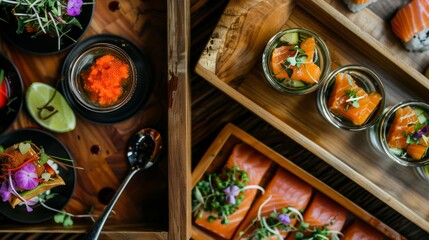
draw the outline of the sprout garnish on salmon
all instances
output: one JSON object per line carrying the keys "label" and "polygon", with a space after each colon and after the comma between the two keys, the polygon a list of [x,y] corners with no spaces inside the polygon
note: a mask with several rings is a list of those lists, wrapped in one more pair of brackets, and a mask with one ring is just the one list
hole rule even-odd
{"label": "sprout garnish on salmon", "polygon": [[276,80],[285,86],[298,87],[303,87],[316,84],[319,80],[321,75],[321,70],[317,63],[318,61],[318,57],[316,49],[316,41],[314,37],[305,38],[295,31],[291,33],[287,33],[281,37],[279,42],[272,52],[271,59],[271,68],[273,76]]}
{"label": "sprout garnish on salmon", "polygon": [[339,236],[343,236],[342,235],[341,231],[331,230],[327,228],[335,223],[335,218],[331,218],[330,222],[329,223],[319,227],[320,226],[311,226],[310,224],[303,222],[301,222],[297,232],[294,233],[294,237],[295,239],[306,240],[340,240]]}
{"label": "sprout garnish on salmon", "polygon": [[196,184],[192,192],[192,211],[194,216],[201,218],[203,211],[210,213],[207,219],[207,221],[211,222],[217,219],[221,219],[222,224],[229,224],[228,216],[235,212],[244,199],[244,191],[248,189],[257,189],[264,192],[263,188],[257,185],[246,185],[249,181],[248,175],[237,166],[233,166],[232,168],[223,168],[222,173],[206,173],[204,178]]}
{"label": "sprout garnish on salmon", "polygon": [[300,211],[296,209],[291,207],[283,208],[278,213],[275,208],[272,213],[267,216],[262,216],[261,212],[264,207],[271,199],[273,195],[270,195],[260,206],[258,210],[258,215],[244,231],[240,232],[240,236],[244,235],[248,231],[254,226],[260,225],[252,231],[252,233],[247,236],[246,235],[246,239],[259,240],[266,239],[271,236],[276,236],[280,240],[282,240],[281,232],[287,232],[296,231],[296,228],[290,225],[291,223],[291,219],[297,218],[301,222],[303,221],[303,217]]}

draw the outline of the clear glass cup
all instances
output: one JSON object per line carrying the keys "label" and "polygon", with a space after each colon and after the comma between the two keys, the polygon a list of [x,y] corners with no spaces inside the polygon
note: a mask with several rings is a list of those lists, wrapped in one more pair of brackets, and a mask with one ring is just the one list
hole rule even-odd
{"label": "clear glass cup", "polygon": [[[359,131],[367,129],[376,123],[380,118],[383,112],[385,105],[385,96],[384,85],[378,76],[371,70],[363,66],[355,65],[345,65],[347,66],[340,67],[330,73],[327,78],[322,84],[318,90],[317,99],[317,106],[320,113],[327,121],[336,127],[350,131]],[[352,121],[334,113],[329,108],[329,102],[337,74],[346,73],[352,76],[358,86],[360,87],[368,93],[373,92],[377,92],[381,95],[381,99],[377,106],[362,125],[355,125]]]}
{"label": "clear glass cup", "polygon": [[390,148],[388,145],[387,138],[389,131],[391,125],[395,117],[396,111],[401,108],[408,106],[414,109],[418,108],[422,110],[427,113],[429,113],[429,104],[420,101],[414,100],[409,100],[397,104],[385,110],[379,122],[372,126],[369,133],[370,140],[373,146],[378,150],[395,162],[401,165],[408,167],[421,167],[429,164],[429,156],[427,153],[421,160],[416,160],[414,159],[404,152],[405,153],[399,153],[394,149]]}
{"label": "clear glass cup", "polygon": [[[118,46],[107,43],[100,43],[93,45],[82,53],[72,61],[68,75],[68,85],[73,97],[79,105],[88,110],[99,113],[103,113],[115,111],[125,105],[133,97],[137,83],[137,71],[134,63],[128,54]],[[123,81],[122,88],[122,93],[117,100],[109,104],[101,104],[95,100],[91,95],[84,87],[85,78],[81,75],[84,71],[88,71],[98,58],[99,58],[108,54],[112,55],[129,66],[128,78]]]}
{"label": "clear glass cup", "polygon": [[[301,95],[309,93],[315,91],[324,80],[330,71],[331,65],[331,59],[329,50],[325,42],[320,36],[313,32],[309,30],[301,28],[292,28],[283,30],[274,35],[267,43],[262,55],[262,65],[264,74],[266,80],[272,87],[280,92],[295,95]],[[299,43],[306,39],[310,37],[315,37],[316,46],[314,58],[314,63],[320,67],[321,73],[320,78],[317,83],[313,84],[309,84],[304,86],[298,86],[294,85],[286,84],[286,81],[277,78],[273,72],[271,65],[272,54],[274,49],[284,44],[281,39],[286,35],[292,33],[298,33],[299,39]]]}

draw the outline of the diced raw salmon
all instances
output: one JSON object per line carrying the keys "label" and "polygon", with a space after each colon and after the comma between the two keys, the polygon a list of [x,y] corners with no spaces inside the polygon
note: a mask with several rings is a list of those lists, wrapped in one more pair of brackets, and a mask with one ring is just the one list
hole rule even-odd
{"label": "diced raw salmon", "polygon": [[[380,94],[376,92],[366,93],[363,89],[358,86],[352,76],[346,73],[338,73],[335,77],[335,81],[333,89],[328,104],[330,111],[347,119],[353,122],[353,124],[359,126],[365,123],[369,117],[376,108],[382,98]],[[347,102],[350,98],[350,96],[346,94],[346,91],[351,91],[356,92],[356,97],[360,99],[357,100],[359,107],[351,106],[352,102]]]}
{"label": "diced raw salmon", "polygon": [[[316,192],[313,199],[311,200],[304,213],[304,222],[308,223],[312,227],[320,227],[333,221],[333,224],[326,227],[330,230],[341,231],[345,223],[347,216],[347,211],[341,206],[321,193]],[[286,239],[295,239],[294,235],[290,234]]]}
{"label": "diced raw salmon", "polygon": [[414,132],[414,124],[418,123],[418,119],[417,115],[413,109],[409,106],[403,108],[399,108],[395,113],[394,119],[389,129],[387,137],[387,143],[390,148],[395,148],[406,149],[408,145],[406,142],[407,137],[403,135],[406,135]]}
{"label": "diced raw salmon", "polygon": [[274,49],[272,53],[271,66],[273,73],[276,78],[282,79],[286,79],[299,80],[310,84],[314,84],[318,82],[320,78],[321,74],[321,70],[319,66],[313,62],[314,58],[316,43],[314,37],[310,37],[301,42],[300,48],[307,54],[307,59],[297,67],[299,65],[289,67],[293,72],[290,77],[287,72],[284,68],[285,65],[288,65],[285,60],[289,57],[294,57],[297,51],[292,49],[295,46],[282,46]]}
{"label": "diced raw salmon", "polygon": [[343,233],[343,237],[340,239],[345,240],[382,240],[387,238],[380,232],[379,231],[368,224],[360,220],[355,220],[347,227]]}
{"label": "diced raw salmon", "polygon": [[[248,235],[253,232],[254,228],[249,228],[249,226],[253,220],[257,217],[260,206],[271,196],[271,200],[263,206],[261,210],[261,216],[266,216],[275,211],[279,213],[282,208],[292,207],[298,210],[304,210],[310,200],[312,193],[312,187],[305,182],[289,172],[282,168],[279,168],[276,172],[274,176],[270,181],[265,189],[265,193],[258,198],[252,206],[246,217],[240,225],[235,234],[233,239],[239,239],[244,238]],[[294,226],[296,219],[291,219],[291,226]],[[246,230],[246,233],[240,236],[240,232]],[[287,236],[287,232],[282,234],[283,238]]]}
{"label": "diced raw salmon", "polygon": [[[272,163],[272,160],[268,158],[247,144],[239,143],[234,148],[228,160],[225,165],[226,168],[231,168],[234,166],[238,166],[241,170],[246,171],[249,179],[248,185],[259,185],[263,177]],[[228,217],[229,223],[227,224],[222,224],[220,218],[211,222],[207,220],[209,213],[205,212],[202,213],[202,218],[197,218],[195,221],[196,224],[226,239],[230,239],[239,225],[246,215],[257,193],[257,189],[248,189],[244,191],[244,199],[236,211]]]}

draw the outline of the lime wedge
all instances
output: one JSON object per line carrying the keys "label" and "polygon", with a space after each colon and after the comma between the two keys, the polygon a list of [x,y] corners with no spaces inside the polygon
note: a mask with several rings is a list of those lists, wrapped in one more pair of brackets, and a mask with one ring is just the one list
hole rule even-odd
{"label": "lime wedge", "polygon": [[[39,108],[44,107],[53,95],[55,91],[55,89],[49,85],[39,82],[33,82],[28,88],[26,92],[25,100],[27,108],[30,114],[35,121],[42,126],[52,131],[62,133],[71,131],[75,129],[76,123],[76,117],[74,113],[63,96],[62,96],[60,92],[56,92],[54,99],[50,103],[48,109],[43,109],[40,113],[42,117],[40,119],[39,112]],[[56,110],[58,110],[58,112],[49,117],[48,116]]]}

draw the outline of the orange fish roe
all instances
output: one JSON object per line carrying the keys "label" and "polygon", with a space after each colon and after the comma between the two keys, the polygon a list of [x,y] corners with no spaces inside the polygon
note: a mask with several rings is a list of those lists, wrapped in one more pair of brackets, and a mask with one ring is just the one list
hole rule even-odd
{"label": "orange fish roe", "polygon": [[84,89],[89,92],[90,95],[93,100],[94,101],[103,106],[110,105],[116,102],[123,92],[123,85],[126,84],[126,81],[129,76],[129,65],[125,63],[116,57],[112,55],[107,54],[97,59],[93,65],[91,66],[89,70],[82,73],[82,77],[84,81]]}

